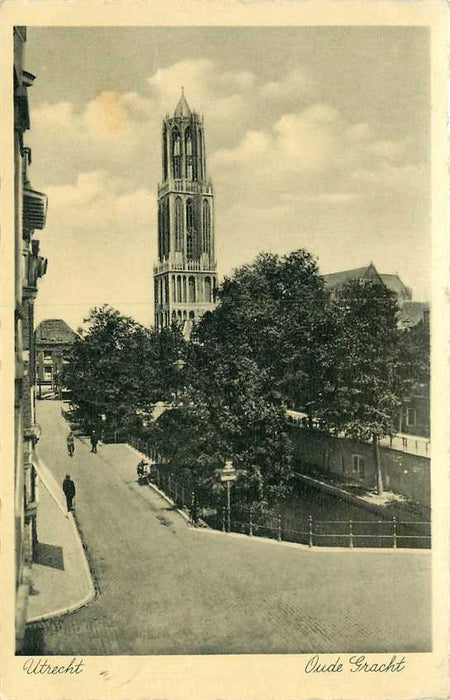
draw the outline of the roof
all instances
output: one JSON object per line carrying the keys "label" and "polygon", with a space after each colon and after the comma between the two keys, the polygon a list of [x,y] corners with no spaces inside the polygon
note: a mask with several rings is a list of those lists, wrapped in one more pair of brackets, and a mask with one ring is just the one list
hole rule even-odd
{"label": "roof", "polygon": [[184,88],[182,88],[181,96],[177,105],[174,113],[175,117],[191,117],[191,111],[188,104],[184,94]]}
{"label": "roof", "polygon": [[331,288],[345,284],[348,280],[354,280],[364,278],[373,278],[381,280],[381,277],[372,263],[368,266],[324,275],[323,277],[326,286]]}
{"label": "roof", "polygon": [[411,292],[409,288],[403,283],[397,274],[381,274],[380,276],[382,280],[386,287],[397,294],[402,294],[406,293],[409,299],[411,298]]}
{"label": "roof", "polygon": [[400,309],[398,321],[400,326],[404,328],[412,327],[423,321],[425,317],[429,312],[429,304],[426,302],[405,301]]}
{"label": "roof", "polygon": [[35,335],[36,343],[43,343],[64,344],[73,343],[78,336],[68,325],[63,319],[48,319],[41,322],[36,328]]}

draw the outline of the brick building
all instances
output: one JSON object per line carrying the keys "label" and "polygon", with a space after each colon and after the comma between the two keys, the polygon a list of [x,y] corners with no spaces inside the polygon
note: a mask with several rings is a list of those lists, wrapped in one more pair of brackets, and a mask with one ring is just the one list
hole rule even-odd
{"label": "brick building", "polygon": [[14,438],[15,547],[16,621],[16,647],[20,650],[24,635],[27,600],[31,578],[31,567],[34,546],[37,540],[37,474],[33,463],[34,449],[40,431],[35,419],[34,386],[35,351],[34,346],[34,305],[37,293],[37,280],[46,273],[47,262],[40,254],[40,243],[35,237],[36,232],[45,226],[47,207],[47,196],[31,187],[28,170],[31,163],[31,151],[24,143],[24,134],[30,127],[28,92],[36,77],[24,69],[26,27],[14,27],[14,62],[13,66],[14,94],[14,193],[15,307],[14,311],[15,333]]}
{"label": "brick building", "polygon": [[70,352],[77,335],[62,319],[48,319],[41,322],[36,329],[35,334],[36,360],[36,390],[38,398],[43,398],[50,395],[62,398],[64,387],[64,367],[67,363]]}

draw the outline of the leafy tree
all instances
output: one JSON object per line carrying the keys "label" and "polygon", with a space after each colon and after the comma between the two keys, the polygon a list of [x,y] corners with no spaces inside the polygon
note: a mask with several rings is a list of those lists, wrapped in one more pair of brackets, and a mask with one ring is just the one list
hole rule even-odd
{"label": "leafy tree", "polygon": [[327,298],[322,279],[319,275],[316,261],[307,251],[300,249],[282,257],[267,253],[260,254],[252,264],[242,266],[230,277],[225,279],[218,293],[219,305],[213,313],[205,315],[197,328],[197,339],[200,343],[212,340],[217,344],[227,348],[227,352],[249,357],[264,374],[264,391],[268,400],[289,402],[312,410],[315,396],[319,389],[321,376],[316,348],[325,334],[324,310]]}
{"label": "leafy tree", "polygon": [[155,426],[155,435],[160,453],[171,463],[171,468],[194,480],[198,489],[203,490],[211,502],[221,491],[217,473],[223,466],[226,459],[232,458],[239,474],[239,478],[234,488],[234,502],[250,504],[269,502],[286,491],[291,474],[291,447],[285,431],[284,413],[281,409],[267,401],[262,390],[264,375],[252,360],[238,355],[230,355],[222,345],[211,342],[190,345],[187,366],[187,386],[179,409],[165,413]]}
{"label": "leafy tree", "polygon": [[161,334],[157,334],[108,306],[103,305],[92,310],[85,322],[87,326],[75,343],[65,377],[66,384],[71,391],[72,401],[88,426],[100,426],[104,415],[105,427],[111,430],[140,429],[142,417],[150,418],[155,401],[169,399],[175,388],[175,372],[172,363],[182,350],[182,339],[179,331],[170,329]]}
{"label": "leafy tree", "polygon": [[395,430],[395,419],[400,404],[399,377],[401,373],[401,357],[397,324],[397,304],[395,295],[378,282],[351,280],[342,287],[338,295],[331,303],[331,314],[334,320],[333,344],[329,346],[330,353],[328,382],[322,395],[318,415],[324,426],[336,432],[342,432],[350,438],[373,441],[377,473],[377,489],[380,494],[383,490],[383,483],[379,450],[379,440],[381,436],[392,435]]}

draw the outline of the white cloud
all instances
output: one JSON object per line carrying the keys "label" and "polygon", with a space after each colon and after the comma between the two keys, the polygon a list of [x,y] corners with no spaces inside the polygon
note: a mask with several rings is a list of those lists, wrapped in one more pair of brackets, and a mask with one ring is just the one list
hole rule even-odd
{"label": "white cloud", "polygon": [[287,73],[281,81],[270,81],[265,83],[259,87],[259,93],[264,100],[275,102],[293,102],[304,101],[313,97],[316,91],[316,87],[312,76],[302,67],[296,67]]}

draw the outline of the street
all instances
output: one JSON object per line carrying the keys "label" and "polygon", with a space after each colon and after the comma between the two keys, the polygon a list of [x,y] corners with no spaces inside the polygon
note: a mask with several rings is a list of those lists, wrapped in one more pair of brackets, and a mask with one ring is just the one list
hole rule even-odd
{"label": "street", "polygon": [[429,651],[431,638],[430,583],[431,558],[429,551],[383,551],[379,552],[319,550],[195,530],[153,489],[136,484],[137,454],[125,445],[99,445],[98,454],[91,454],[88,440],[75,439],[75,454],[72,459],[67,455],[66,440],[68,425],[62,417],[60,401],[37,402],[38,419],[43,431],[37,450],[60,484],[68,471],[77,485],[76,518],[100,592],[91,604],[65,617],[28,626],[26,653],[73,655],[284,653],[352,653]]}

